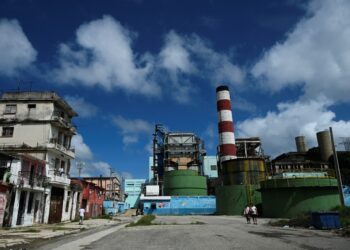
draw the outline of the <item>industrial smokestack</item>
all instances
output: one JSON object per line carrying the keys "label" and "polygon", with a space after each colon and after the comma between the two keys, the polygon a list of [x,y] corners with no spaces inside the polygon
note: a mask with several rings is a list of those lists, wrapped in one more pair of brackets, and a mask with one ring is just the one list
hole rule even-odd
{"label": "industrial smokestack", "polygon": [[306,141],[304,136],[299,136],[295,137],[295,139],[297,151],[297,152],[301,153],[299,152],[307,152],[308,148],[307,149]]}
{"label": "industrial smokestack", "polygon": [[317,139],[320,151],[321,160],[324,161],[328,161],[330,156],[333,154],[332,147],[331,139],[329,130],[325,130],[317,133]]}
{"label": "industrial smokestack", "polygon": [[232,159],[237,159],[236,153],[236,149],[234,133],[234,129],[232,116],[230,96],[229,90],[228,86],[220,86],[216,88],[217,100],[217,107],[218,115],[219,123],[218,121],[219,139],[219,150],[220,150],[219,154],[220,162],[226,161]]}

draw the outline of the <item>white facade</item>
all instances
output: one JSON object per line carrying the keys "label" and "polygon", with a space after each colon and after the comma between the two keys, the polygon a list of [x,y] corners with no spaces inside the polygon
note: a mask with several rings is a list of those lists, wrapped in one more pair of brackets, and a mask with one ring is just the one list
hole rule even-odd
{"label": "white facade", "polygon": [[23,156],[21,158],[13,160],[11,164],[9,163],[10,174],[8,183],[13,185],[12,194],[11,193],[13,206],[9,205],[11,214],[9,223],[11,227],[24,226],[30,226],[36,223],[42,223],[43,221],[45,202],[44,204],[45,194],[45,186],[47,183],[43,172],[45,163],[34,158]]}
{"label": "white facade", "polygon": [[[74,149],[71,148],[71,140],[77,131],[71,122],[72,117],[77,115],[71,107],[66,102],[53,92],[17,92],[15,93],[5,93],[0,100],[0,151],[22,154],[29,154],[41,160],[45,161],[45,174],[48,184],[42,192],[41,204],[46,206],[43,210],[45,214],[41,216],[44,223],[53,222],[58,222],[70,219],[74,209],[74,194],[70,190],[70,180],[69,175],[71,163],[75,156]],[[33,213],[33,218],[27,221],[36,221]],[[38,199],[37,193],[35,193],[35,199]],[[19,195],[15,202],[19,202]],[[29,192],[27,196],[29,200]]]}

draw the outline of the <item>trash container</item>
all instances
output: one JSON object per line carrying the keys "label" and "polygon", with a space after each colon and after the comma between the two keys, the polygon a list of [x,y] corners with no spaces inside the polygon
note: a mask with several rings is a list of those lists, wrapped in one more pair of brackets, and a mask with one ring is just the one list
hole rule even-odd
{"label": "trash container", "polygon": [[312,224],[315,228],[320,229],[335,229],[340,228],[340,221],[339,212],[314,212],[311,214],[312,220]]}

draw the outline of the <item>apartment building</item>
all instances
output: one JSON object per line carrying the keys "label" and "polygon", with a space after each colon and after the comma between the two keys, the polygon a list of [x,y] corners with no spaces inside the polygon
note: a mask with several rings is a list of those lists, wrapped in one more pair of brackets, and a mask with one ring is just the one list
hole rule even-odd
{"label": "apartment building", "polygon": [[[76,133],[76,129],[72,123],[72,118],[78,115],[65,101],[54,92],[9,92],[3,94],[0,100],[0,151],[14,155],[28,155],[44,162],[43,175],[47,179],[47,184],[44,189],[44,199],[43,197],[44,208],[43,223],[51,223],[69,220],[72,209],[72,203],[67,201],[76,198],[76,194],[70,190],[70,179],[69,174],[71,166],[71,161],[75,156],[74,150],[71,146],[71,139]],[[28,191],[22,199],[27,199],[31,195]],[[30,166],[26,171],[32,172],[32,167]]]}

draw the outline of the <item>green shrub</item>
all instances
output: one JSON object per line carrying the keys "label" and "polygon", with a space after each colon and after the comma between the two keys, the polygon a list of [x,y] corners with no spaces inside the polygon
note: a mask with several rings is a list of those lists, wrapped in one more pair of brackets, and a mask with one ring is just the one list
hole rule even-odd
{"label": "green shrub", "polygon": [[144,216],[140,218],[137,222],[133,222],[128,225],[127,226],[127,227],[138,226],[146,226],[153,225],[152,222],[156,217],[155,215],[144,215]]}

